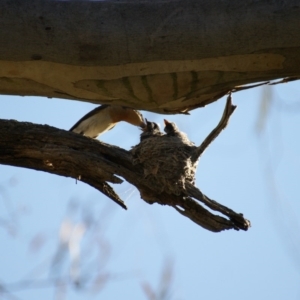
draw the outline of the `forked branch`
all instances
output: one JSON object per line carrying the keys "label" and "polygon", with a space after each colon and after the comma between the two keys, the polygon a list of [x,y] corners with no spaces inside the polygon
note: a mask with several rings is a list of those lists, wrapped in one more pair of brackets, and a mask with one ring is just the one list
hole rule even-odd
{"label": "forked branch", "polygon": [[194,155],[194,159],[199,158],[212,142],[221,132],[227,125],[230,117],[235,110],[237,106],[232,105],[232,102],[231,91],[228,96],[226,101],[226,105],[221,119],[219,123],[205,139],[197,149]]}
{"label": "forked branch", "polygon": [[[0,120],[0,164],[23,167],[47,172],[80,180],[92,186],[121,206],[126,209],[125,204],[107,182],[116,183],[121,183],[123,178],[136,187],[140,192],[142,199],[149,203],[156,203],[171,206],[181,214],[187,217],[197,224],[210,231],[217,232],[229,229],[246,230],[250,227],[250,222],[234,211],[210,199],[188,181],[180,194],[174,194],[161,190],[160,181],[150,180],[144,176],[144,170],[142,164],[133,164],[132,154],[124,149],[110,145],[70,132],[47,126],[9,120]],[[218,125],[196,150],[195,156],[199,156],[225,127],[235,108],[231,102],[231,95],[229,95],[222,118]],[[207,210],[204,205],[220,214],[216,215]]]}

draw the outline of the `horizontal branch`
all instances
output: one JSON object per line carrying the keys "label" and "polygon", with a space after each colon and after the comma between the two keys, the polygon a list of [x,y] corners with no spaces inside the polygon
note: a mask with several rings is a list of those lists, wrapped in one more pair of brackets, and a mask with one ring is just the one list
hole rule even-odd
{"label": "horizontal branch", "polygon": [[145,0],[109,1],[81,1],[39,0],[37,5],[33,5],[31,0],[22,0],[16,5],[14,1],[0,1],[0,11],[7,12],[0,17],[0,40],[5,42],[0,43],[0,94],[38,96],[80,100],[100,104],[121,105],[165,114],[185,113],[194,108],[202,107],[219,99],[233,89],[240,90],[242,85],[281,78],[299,78],[300,52],[299,0],[275,1],[244,0],[241,7],[240,1],[224,0],[187,0],[165,1]]}
{"label": "horizontal branch", "polygon": [[[248,222],[239,214],[213,201],[213,209],[224,215],[224,217],[212,214],[191,197],[199,200],[199,189],[198,195],[195,191],[188,197],[181,195],[171,195],[160,190],[159,183],[145,178],[142,166],[133,164],[131,153],[121,148],[114,146],[70,132],[47,126],[9,120],[0,120],[0,164],[29,168],[80,180],[94,187],[124,208],[127,207],[107,182],[116,183],[121,183],[123,178],[136,187],[140,192],[142,199],[149,203],[157,203],[170,206],[202,227],[214,232],[218,232],[226,229],[247,230],[249,226],[243,225]],[[202,202],[212,209],[211,201]]]}
{"label": "horizontal branch", "polygon": [[125,204],[108,184],[107,181],[113,183],[122,183],[123,180],[114,175],[114,166],[102,156],[97,155],[98,143],[91,139],[90,147],[86,147],[86,138],[76,134],[61,130],[45,125],[37,125],[30,123],[0,120],[0,163],[3,164],[33,169],[76,179],[87,183],[97,189],[123,207],[126,208]]}

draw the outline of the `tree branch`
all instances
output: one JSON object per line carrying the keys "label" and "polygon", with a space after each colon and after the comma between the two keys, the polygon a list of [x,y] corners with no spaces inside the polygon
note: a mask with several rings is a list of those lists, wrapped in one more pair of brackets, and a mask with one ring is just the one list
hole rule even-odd
{"label": "tree branch", "polygon": [[[134,166],[131,153],[118,147],[110,145],[70,132],[44,125],[37,125],[30,123],[4,120],[0,120],[0,163],[43,171],[80,180],[94,187],[124,208],[127,207],[107,182],[118,183],[122,182],[119,176],[135,186],[140,192],[142,198],[149,203],[157,203],[170,206],[202,227],[214,232],[218,232],[226,229],[247,230],[250,225],[242,216],[204,196],[199,190],[187,184],[186,194],[174,195],[161,190],[159,181],[145,179],[143,167],[139,164]],[[194,200],[192,197],[201,201],[209,207],[225,216],[214,215]]]}
{"label": "tree branch", "polygon": [[6,43],[0,43],[0,93],[12,95],[31,95],[79,100],[100,104],[121,105],[165,114],[170,113],[185,113],[192,109],[204,106],[217,100],[235,88],[247,84],[287,77],[295,78],[300,76],[299,0],[279,1],[244,0],[243,4],[247,9],[240,5],[240,1],[198,0],[155,1],[151,0],[135,1],[93,1],[79,0],[75,1],[45,0],[21,0],[17,5],[12,1],[0,1],[0,11],[6,11],[0,17],[0,40]]}
{"label": "tree branch", "polygon": [[219,123],[214,129],[205,139],[201,144],[196,150],[193,156],[194,161],[199,158],[212,142],[220,133],[227,125],[230,117],[236,108],[236,106],[232,105],[232,102],[231,93],[230,91],[228,98],[227,96],[226,104],[222,117]]}
{"label": "tree branch", "polygon": [[[124,181],[114,175],[111,163],[103,157],[96,154],[97,142],[91,139],[91,143],[86,143],[87,139],[79,135],[61,130],[45,125],[35,125],[31,123],[23,123],[15,121],[10,121],[0,120],[1,127],[0,136],[0,163],[10,165],[29,168],[72,178],[85,182],[97,189],[117,203],[126,209],[125,204],[108,184],[106,181],[114,183],[120,183]],[[87,147],[86,144],[91,146]]]}
{"label": "tree branch", "polygon": [[211,209],[215,211],[218,211],[227,216],[237,228],[241,228],[245,230],[251,226],[251,224],[248,220],[244,219],[243,215],[242,214],[238,214],[232,210],[226,207],[211,199],[205,195],[197,188],[188,182],[186,185],[186,189],[188,194],[189,195],[200,201],[210,208]]}

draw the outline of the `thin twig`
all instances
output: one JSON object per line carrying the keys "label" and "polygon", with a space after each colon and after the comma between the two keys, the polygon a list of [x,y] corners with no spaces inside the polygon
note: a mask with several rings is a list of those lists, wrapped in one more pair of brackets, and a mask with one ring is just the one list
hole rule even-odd
{"label": "thin twig", "polygon": [[232,105],[231,99],[231,94],[230,92],[227,98],[226,105],[221,119],[219,123],[213,130],[206,138],[198,148],[196,149],[194,154],[192,158],[193,161],[196,161],[202,154],[212,142],[220,133],[227,125],[228,122],[231,115],[234,111],[236,108],[236,106]]}
{"label": "thin twig", "polygon": [[287,78],[283,78],[282,80],[271,83],[268,84],[271,85],[275,85],[283,83],[287,83],[293,81],[299,80],[300,78],[300,77],[285,77]]}
{"label": "thin twig", "polygon": [[127,206],[125,204],[123,200],[121,200],[117,193],[114,190],[109,184],[105,182],[102,182],[98,184],[98,188],[101,192],[123,208],[127,210]]}
{"label": "thin twig", "polygon": [[259,84],[247,85],[238,86],[234,87],[231,91],[232,93],[234,92],[238,92],[244,90],[246,90],[252,88],[258,87],[264,85],[270,84],[270,81],[265,81],[267,82],[257,83]]}

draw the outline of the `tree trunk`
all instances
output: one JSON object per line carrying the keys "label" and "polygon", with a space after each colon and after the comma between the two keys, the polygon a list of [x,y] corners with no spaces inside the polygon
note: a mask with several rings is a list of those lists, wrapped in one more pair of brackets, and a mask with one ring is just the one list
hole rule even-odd
{"label": "tree trunk", "polygon": [[235,1],[225,0],[131,1],[41,1],[24,0],[20,1],[0,1],[0,93],[14,95],[33,95],[71,99],[100,103],[119,104],[160,113],[183,113],[216,100],[238,85],[284,77],[300,75],[300,17],[299,1],[259,1],[253,0]]}

